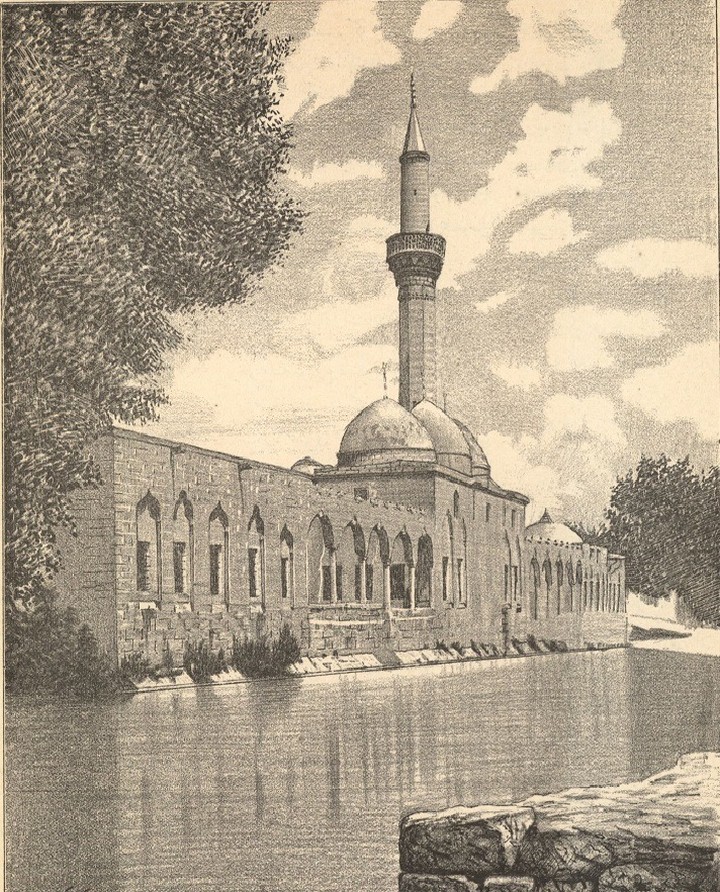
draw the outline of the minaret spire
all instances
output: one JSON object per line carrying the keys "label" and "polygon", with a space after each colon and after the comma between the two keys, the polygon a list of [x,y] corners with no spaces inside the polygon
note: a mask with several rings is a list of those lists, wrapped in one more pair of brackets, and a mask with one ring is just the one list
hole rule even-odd
{"label": "minaret spire", "polygon": [[399,325],[400,403],[410,410],[424,398],[435,399],[436,385],[435,286],[443,265],[445,242],[443,238],[430,232],[429,200],[429,173],[430,157],[423,139],[417,111],[417,97],[414,73],[410,75],[410,112],[405,140],[401,157],[401,193],[400,232],[387,239],[387,261],[398,287]]}

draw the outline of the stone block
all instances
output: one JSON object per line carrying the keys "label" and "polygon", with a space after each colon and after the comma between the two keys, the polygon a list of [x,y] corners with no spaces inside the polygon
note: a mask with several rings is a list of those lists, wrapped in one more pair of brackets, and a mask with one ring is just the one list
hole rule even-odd
{"label": "stone block", "polygon": [[536,885],[535,881],[532,877],[512,876],[491,876],[485,878],[482,888],[484,892],[534,892]]}
{"label": "stone block", "polygon": [[551,880],[541,883],[537,888],[537,892],[595,892],[596,888],[595,881],[569,881]]}
{"label": "stone block", "polygon": [[614,862],[612,850],[598,836],[579,830],[550,830],[539,833],[535,828],[535,832],[527,834],[519,852],[517,862],[518,869],[542,879],[573,880],[594,879]]}
{"label": "stone block", "polygon": [[[709,870],[699,872],[688,868],[669,865],[634,864],[613,867],[600,875],[597,888],[599,892],[671,892],[700,892],[709,875]],[[705,888],[712,889],[711,885]]]}
{"label": "stone block", "polygon": [[514,867],[518,851],[529,829],[534,825],[535,815],[533,809],[519,806],[497,807],[481,807],[472,808],[456,807],[437,813],[417,813],[406,816],[400,823],[400,866],[403,871],[418,873],[440,873],[476,876]]}
{"label": "stone block", "polygon": [[464,876],[458,875],[443,875],[408,873],[399,874],[398,888],[399,892],[479,892],[480,887],[476,883]]}

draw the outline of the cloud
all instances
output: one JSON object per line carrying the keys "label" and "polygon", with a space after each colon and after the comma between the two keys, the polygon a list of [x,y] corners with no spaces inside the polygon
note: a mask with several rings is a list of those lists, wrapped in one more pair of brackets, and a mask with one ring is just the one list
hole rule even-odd
{"label": "cloud", "polygon": [[720,371],[718,359],[718,345],[716,341],[709,340],[701,343],[689,343],[663,365],[639,369],[622,384],[621,392],[623,399],[664,424],[686,420],[695,426],[701,437],[714,442],[720,435]]}
{"label": "cloud", "polygon": [[463,9],[463,3],[458,0],[426,0],[420,11],[418,18],[414,26],[412,34],[413,39],[417,41],[423,41],[433,36],[437,33],[447,30],[456,21]]}
{"label": "cloud", "polygon": [[392,279],[385,262],[385,240],[394,230],[393,223],[371,215],[363,215],[352,220],[345,228],[341,238],[318,263],[317,270],[321,283],[321,293],[324,299],[362,302],[381,293],[386,293]]}
{"label": "cloud", "polygon": [[499,365],[491,370],[495,375],[512,387],[527,392],[539,386],[541,382],[541,376],[538,370],[528,366],[519,366]]}
{"label": "cloud", "polygon": [[305,188],[310,188],[347,182],[360,179],[382,179],[384,175],[382,166],[377,161],[369,162],[352,159],[342,164],[329,163],[325,164],[315,164],[310,173],[305,173],[292,165],[288,171],[288,178]]}
{"label": "cloud", "polygon": [[394,360],[395,348],[389,345],[355,346],[329,357],[305,361],[276,353],[257,356],[248,351],[220,349],[202,357],[188,356],[177,362],[170,391],[171,404],[163,410],[160,423],[152,426],[152,433],[185,440],[191,423],[193,443],[239,455],[287,466],[303,455],[310,454],[324,462],[334,463],[344,428],[361,408],[383,394],[381,363]]}
{"label": "cloud", "polygon": [[477,312],[482,314],[486,314],[503,305],[510,300],[517,297],[517,292],[504,290],[499,292],[484,300],[476,302],[474,306]]}
{"label": "cloud", "polygon": [[556,252],[567,246],[575,244],[590,235],[587,231],[575,232],[571,215],[567,210],[550,208],[531,220],[523,227],[511,236],[508,243],[508,251],[513,254],[532,253],[544,257]]}
{"label": "cloud", "polygon": [[554,445],[558,440],[565,439],[576,441],[586,438],[603,441],[618,446],[624,446],[627,439],[615,420],[615,404],[608,398],[596,393],[582,398],[560,393],[554,395],[547,400],[544,407],[545,425],[542,436],[542,442],[547,445]]}
{"label": "cloud", "polygon": [[603,309],[593,305],[583,305],[576,307],[565,307],[555,314],[552,331],[546,345],[546,353],[548,364],[559,370],[583,370],[608,367],[614,365],[614,357],[608,352],[606,340],[612,337],[647,339],[658,338],[664,331],[664,325],[656,313],[650,310],[628,311],[613,309]]}
{"label": "cloud", "polygon": [[286,91],[279,104],[281,113],[289,120],[301,109],[312,112],[336,99],[349,94],[359,74],[364,70],[394,65],[401,60],[401,51],[383,36],[377,11],[377,0],[358,2],[354,0],[327,0],[319,8],[314,24],[285,64]]}
{"label": "cloud", "polygon": [[712,245],[691,239],[667,240],[656,238],[634,239],[610,247],[600,252],[596,258],[597,265],[612,270],[628,270],[639,278],[648,279],[657,278],[670,273],[677,272],[689,277],[703,277],[716,278],[718,274],[718,258],[717,249]]}
{"label": "cloud", "polygon": [[457,288],[459,277],[473,269],[477,258],[487,252],[491,238],[498,224],[511,214],[540,200],[554,195],[595,191],[601,187],[602,181],[590,167],[602,157],[606,147],[619,138],[621,126],[608,102],[592,102],[586,98],[573,103],[569,112],[547,110],[536,104],[530,107],[520,122],[524,135],[489,173],[487,183],[466,201],[456,201],[440,190],[433,191],[431,200],[434,228],[447,238],[447,249],[443,285]]}
{"label": "cloud", "polygon": [[485,93],[495,90],[502,84],[532,72],[546,74],[563,85],[568,77],[581,77],[596,71],[616,68],[623,63],[625,44],[621,32],[614,22],[623,0],[604,0],[600,2],[577,0],[509,0],[507,7],[509,14],[518,19],[517,49],[503,58],[491,74],[478,76],[470,83],[470,90],[475,93]]}

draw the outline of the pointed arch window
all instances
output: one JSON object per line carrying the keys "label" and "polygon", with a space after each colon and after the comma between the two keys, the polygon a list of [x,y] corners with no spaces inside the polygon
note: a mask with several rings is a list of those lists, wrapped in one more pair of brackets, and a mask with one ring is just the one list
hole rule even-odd
{"label": "pointed arch window", "polygon": [[173,516],[173,568],[174,590],[176,594],[184,594],[192,592],[194,578],[194,542],[193,509],[186,492],[182,490],[175,505]]}
{"label": "pointed arch window", "polygon": [[281,597],[284,603],[289,598],[294,601],[294,542],[293,537],[285,525],[281,533],[280,554],[280,571]]}
{"label": "pointed arch window", "polygon": [[248,526],[248,579],[249,595],[251,603],[259,603],[264,610],[265,604],[265,529],[263,520],[257,504],[253,510]]}
{"label": "pointed arch window", "polygon": [[209,516],[209,571],[210,595],[221,599],[227,607],[229,603],[229,525],[228,518],[222,507],[220,501]]}
{"label": "pointed arch window", "polygon": [[138,592],[146,592],[155,596],[155,600],[160,600],[162,591],[161,552],[161,512],[158,500],[149,492],[137,503],[136,510],[136,584]]}

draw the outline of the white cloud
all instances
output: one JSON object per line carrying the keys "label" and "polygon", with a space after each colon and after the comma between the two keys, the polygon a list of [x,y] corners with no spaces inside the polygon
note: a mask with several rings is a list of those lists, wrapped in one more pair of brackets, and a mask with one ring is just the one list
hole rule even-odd
{"label": "white cloud", "polygon": [[170,394],[171,404],[163,410],[160,423],[152,426],[152,433],[186,440],[191,425],[193,442],[199,445],[282,465],[289,465],[302,455],[311,454],[323,462],[334,463],[344,428],[361,408],[383,395],[381,363],[394,360],[395,348],[389,345],[356,346],[329,357],[306,361],[275,353],[258,356],[243,350],[217,350],[201,358],[189,356],[176,364]]}
{"label": "white cloud", "polygon": [[457,279],[474,268],[475,260],[487,251],[497,225],[510,214],[552,195],[593,191],[601,188],[602,180],[589,168],[602,157],[605,149],[620,136],[621,126],[608,102],[592,102],[586,98],[573,103],[569,112],[547,110],[534,103],[520,121],[524,135],[489,173],[487,184],[465,201],[456,201],[438,189],[431,196],[433,227],[447,238],[446,262],[442,282],[444,286],[458,287]]}
{"label": "white cloud", "polygon": [[560,393],[554,395],[547,400],[544,407],[545,427],[541,439],[544,444],[551,445],[564,438],[576,441],[586,438],[604,441],[609,444],[624,446],[627,439],[615,420],[615,404],[608,398],[596,393],[582,398]]}
{"label": "white cloud", "polygon": [[664,424],[680,421],[689,421],[695,426],[702,437],[708,440],[717,440],[720,435],[720,371],[718,359],[718,342],[710,340],[700,343],[690,343],[663,365],[639,369],[623,383],[621,391],[624,400],[638,407],[644,412]]}
{"label": "white cloud", "polygon": [[423,41],[438,33],[446,30],[452,26],[462,12],[463,4],[460,0],[426,0],[420,12],[412,33],[413,40]]}
{"label": "white cloud", "polygon": [[508,251],[513,254],[532,253],[544,257],[556,252],[567,246],[575,244],[590,235],[587,231],[575,232],[573,225],[573,221],[569,212],[564,209],[550,208],[531,220],[523,227],[512,235],[508,243]]}
{"label": "white cloud", "polygon": [[300,42],[285,64],[286,93],[280,100],[280,111],[286,119],[291,119],[302,107],[311,112],[336,99],[349,94],[359,74],[364,70],[394,65],[401,60],[401,51],[383,36],[377,12],[377,0],[327,0],[320,7],[311,30]]}
{"label": "white cloud", "polygon": [[582,77],[595,71],[616,68],[623,62],[625,46],[621,31],[613,22],[622,4],[622,0],[603,0],[599,2],[584,0],[508,0],[507,11],[519,21],[516,50],[508,54],[488,76],[480,75],[471,82],[470,89],[476,93],[486,93],[496,89],[505,82],[514,80],[528,73],[536,71],[550,76],[563,85],[567,77]]}
{"label": "white cloud", "polygon": [[477,312],[482,314],[486,314],[503,305],[510,300],[517,297],[517,292],[504,290],[497,293],[482,301],[476,302],[474,306]]}
{"label": "white cloud", "polygon": [[288,171],[288,178],[305,188],[310,188],[347,182],[360,179],[382,179],[384,174],[382,166],[377,161],[369,162],[353,159],[341,164],[330,163],[324,164],[315,164],[311,172],[306,173],[295,167],[291,166]]}
{"label": "white cloud", "polygon": [[538,370],[528,366],[521,366],[499,365],[492,369],[495,375],[512,387],[528,392],[540,385],[541,381],[541,376]]}
{"label": "white cloud", "polygon": [[583,370],[613,366],[614,360],[607,348],[606,339],[613,337],[648,339],[659,337],[664,331],[663,323],[655,312],[649,310],[631,311],[612,309],[603,309],[593,305],[583,305],[576,307],[566,307],[558,311],[554,317],[553,328],[546,346],[547,362],[553,367],[562,370]]}
{"label": "white cloud", "polygon": [[645,279],[658,278],[666,274],[678,272],[690,277],[704,277],[715,278],[718,274],[718,258],[717,249],[712,245],[691,239],[667,240],[656,238],[646,238],[624,242],[601,251],[597,256],[596,260],[599,266],[613,270],[627,269],[637,277]]}
{"label": "white cloud", "polygon": [[318,265],[317,272],[321,281],[321,294],[328,300],[348,300],[362,302],[387,290],[392,281],[385,262],[385,238],[394,231],[393,223],[371,215],[364,215],[354,219],[344,230],[341,238]]}

